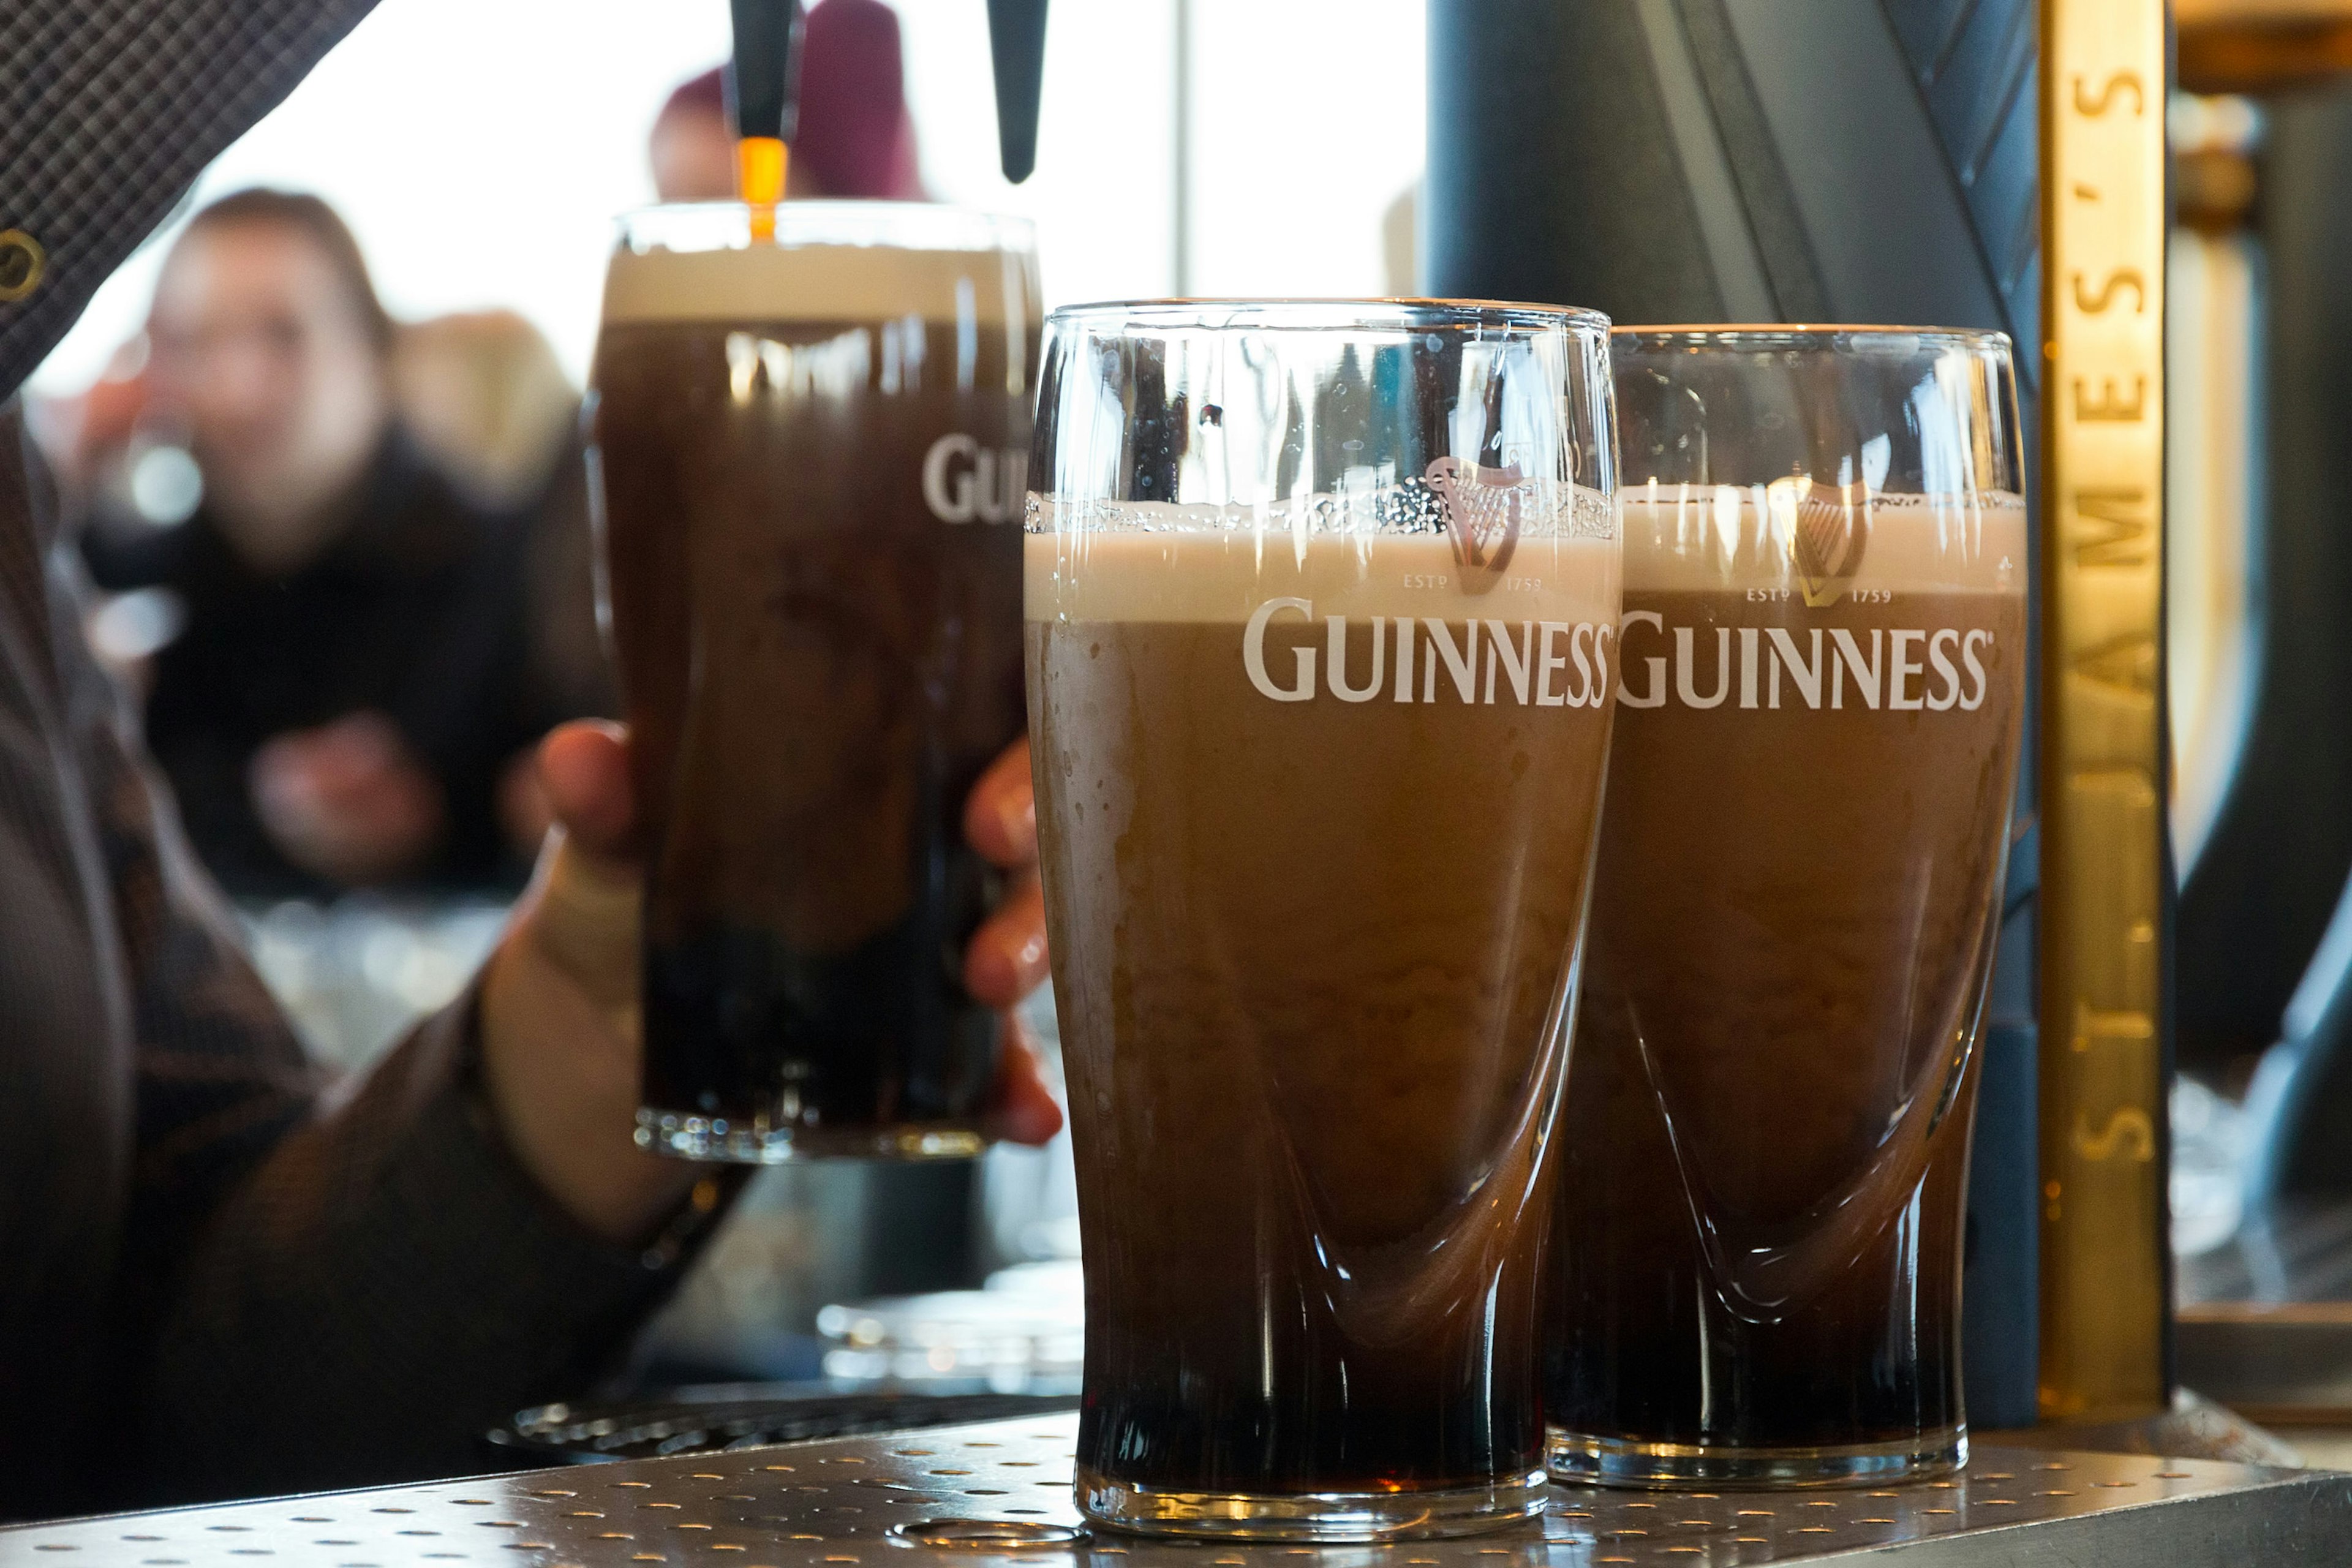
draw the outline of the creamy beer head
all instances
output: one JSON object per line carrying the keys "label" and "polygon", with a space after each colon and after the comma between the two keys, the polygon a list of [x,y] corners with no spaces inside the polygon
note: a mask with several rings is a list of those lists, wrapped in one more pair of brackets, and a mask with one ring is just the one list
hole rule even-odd
{"label": "creamy beer head", "polygon": [[1232,628],[1245,688],[1263,700],[1419,703],[1601,707],[1607,698],[1618,595],[1619,548],[1605,497],[1574,490],[1558,515],[1515,527],[1510,548],[1475,560],[1436,517],[1421,531],[1349,531],[1344,509],[1305,501],[1258,514],[1139,502],[1076,529],[1055,529],[1051,500],[1026,541],[1025,601],[1030,620]]}
{"label": "creamy beer head", "polygon": [[940,207],[791,203],[778,210],[776,244],[751,242],[743,207],[725,204],[632,215],[611,263],[594,373],[594,431],[605,592],[651,863],[645,909],[645,1139],[693,1156],[768,1160],[814,1153],[970,1153],[982,1143],[978,1116],[996,1064],[995,1019],[962,994],[957,954],[986,910],[993,875],[962,840],[961,803],[981,771],[1020,734],[1020,523],[1038,321],[1025,225]]}
{"label": "creamy beer head", "polygon": [[1984,660],[2022,605],[2029,567],[2022,498],[2000,492],[1959,496],[1846,493],[1798,479],[1751,487],[1645,486],[1624,494],[1627,684],[1620,699],[1633,707],[1844,708],[1931,711],[1978,710],[1990,695]]}
{"label": "creamy beer head", "polygon": [[2014,493],[1990,490],[1959,495],[1850,492],[1800,478],[1751,486],[1641,485],[1622,491],[1627,587],[1649,591],[1755,590],[1800,598],[1808,607],[1825,607],[1853,595],[1881,603],[1893,593],[2023,593],[2029,572],[2023,500]]}
{"label": "creamy beer head", "polygon": [[795,203],[780,210],[777,244],[722,244],[724,222],[743,210],[727,204],[685,212],[709,214],[709,221],[617,248],[608,268],[602,315],[604,324],[789,320],[860,323],[912,319],[994,330],[1034,331],[1039,316],[1034,260],[1025,225],[1016,220],[942,208],[882,204]]}

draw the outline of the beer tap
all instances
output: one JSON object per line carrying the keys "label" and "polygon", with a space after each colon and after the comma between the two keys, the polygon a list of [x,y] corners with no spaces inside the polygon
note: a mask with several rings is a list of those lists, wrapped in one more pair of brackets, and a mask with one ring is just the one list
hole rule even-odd
{"label": "beer tap", "polygon": [[750,208],[753,238],[765,241],[774,237],[774,205],[783,197],[790,142],[797,132],[800,65],[804,22],[802,0],[731,0],[732,53],[725,80],[730,117],[738,140],[738,195]]}
{"label": "beer tap", "polygon": [[[738,137],[738,195],[751,207],[755,237],[772,237],[774,205],[783,195],[790,142],[796,133],[804,14],[802,0],[730,0],[734,48],[726,79],[731,120]],[[987,0],[1003,172],[1010,183],[1024,183],[1034,168],[1047,0]]]}
{"label": "beer tap", "polygon": [[1047,0],[987,0],[1003,171],[1009,183],[1024,182],[1034,167]]}

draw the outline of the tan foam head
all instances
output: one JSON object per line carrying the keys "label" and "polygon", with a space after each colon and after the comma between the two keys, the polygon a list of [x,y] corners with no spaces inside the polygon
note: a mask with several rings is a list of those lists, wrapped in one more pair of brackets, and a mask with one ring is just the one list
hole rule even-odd
{"label": "tan foam head", "polygon": [[1454,541],[1442,528],[1401,531],[1297,526],[1305,515],[1145,503],[1124,505],[1108,524],[1052,531],[1050,500],[1039,501],[1040,521],[1025,539],[1025,606],[1030,620],[1242,624],[1270,598],[1310,600],[1315,616],[1562,621],[1616,620],[1618,598],[1618,543],[1606,531],[1607,502],[1592,491],[1578,492],[1586,526],[1525,529],[1496,570],[1465,570]]}
{"label": "tan foam head", "polygon": [[914,315],[934,321],[1025,331],[1039,319],[1036,288],[1025,256],[993,249],[921,249],[877,245],[753,245],[739,247],[675,251],[664,248],[616,248],[608,269],[602,318],[606,325],[659,322],[870,321]]}
{"label": "tan foam head", "polygon": [[1767,486],[1639,486],[1621,491],[1628,592],[1784,589],[1823,597],[1835,591],[2024,593],[2029,571],[2026,519],[2022,499],[2006,492],[1941,495],[1863,494],[1784,479]]}

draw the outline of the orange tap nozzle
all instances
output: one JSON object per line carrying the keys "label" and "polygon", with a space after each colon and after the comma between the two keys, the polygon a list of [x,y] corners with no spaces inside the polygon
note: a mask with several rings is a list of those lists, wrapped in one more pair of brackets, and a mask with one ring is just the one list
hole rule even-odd
{"label": "orange tap nozzle", "polygon": [[775,205],[783,196],[789,152],[786,142],[776,137],[751,136],[740,139],[737,145],[739,195],[750,208],[753,238],[762,240],[773,239]]}

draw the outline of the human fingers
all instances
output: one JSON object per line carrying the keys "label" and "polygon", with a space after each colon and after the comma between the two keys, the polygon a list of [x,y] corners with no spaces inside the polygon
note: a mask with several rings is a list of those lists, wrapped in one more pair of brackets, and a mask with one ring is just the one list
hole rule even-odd
{"label": "human fingers", "polygon": [[964,987],[972,999],[989,1006],[1006,1007],[1017,1003],[1047,979],[1050,972],[1044,902],[1038,880],[1033,877],[1024,879],[984,921],[965,948]]}
{"label": "human fingers", "polygon": [[540,744],[537,773],[553,816],[583,850],[604,858],[625,858],[634,849],[636,816],[625,726],[600,721],[582,721],[559,726]]}
{"label": "human fingers", "polygon": [[624,728],[601,721],[581,721],[560,726],[542,742],[538,755],[538,774],[556,825],[542,849],[532,895],[525,904],[524,924],[532,942],[587,995],[623,1037],[634,1041],[636,1032],[641,877],[633,853],[635,816]]}
{"label": "human fingers", "polygon": [[968,842],[992,863],[1009,869],[1034,864],[1037,852],[1036,821],[1029,742],[1024,736],[1001,753],[976,783],[967,800],[963,825]]}
{"label": "human fingers", "polygon": [[1045,1079],[1034,1037],[1020,1015],[1009,1011],[1003,1015],[1003,1031],[996,1079],[992,1089],[988,1129],[994,1137],[1018,1143],[1039,1146],[1050,1141],[1062,1127],[1065,1114]]}

